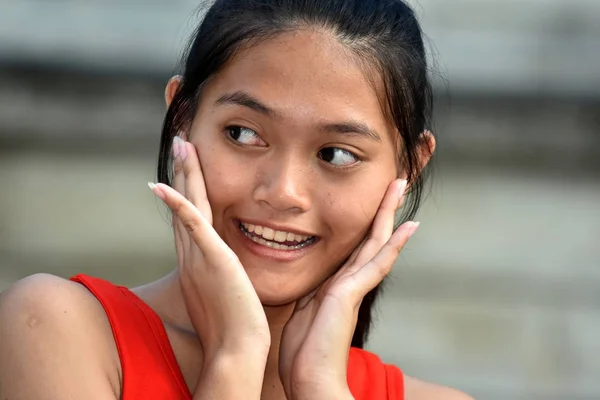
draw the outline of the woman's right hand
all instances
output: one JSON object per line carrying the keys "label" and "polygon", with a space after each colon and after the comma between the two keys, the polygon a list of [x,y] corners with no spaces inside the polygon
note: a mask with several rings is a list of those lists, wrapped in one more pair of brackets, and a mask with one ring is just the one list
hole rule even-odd
{"label": "woman's right hand", "polygon": [[[263,307],[251,282],[237,256],[221,238],[212,226],[212,214],[197,153],[193,145],[176,136],[173,143],[174,173],[172,187],[162,184],[149,184],[154,193],[173,211],[173,223],[180,282],[187,311],[201,343],[203,354],[203,366],[195,398],[238,398],[234,392],[240,389],[243,398],[260,398],[263,375],[270,344],[269,327]],[[230,382],[227,375],[235,371],[234,381]],[[247,382],[240,386],[240,379]],[[243,370],[248,370],[245,379]],[[248,392],[257,395],[248,397]]]}

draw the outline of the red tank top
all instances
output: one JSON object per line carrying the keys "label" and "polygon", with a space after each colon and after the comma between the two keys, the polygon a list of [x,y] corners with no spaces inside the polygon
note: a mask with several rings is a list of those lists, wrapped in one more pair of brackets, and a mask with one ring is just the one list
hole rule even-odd
{"label": "red tank top", "polygon": [[[85,286],[101,303],[106,313],[112,329],[122,368],[122,400],[145,399],[180,399],[191,400],[192,396],[186,384],[175,357],[163,324],[158,315],[136,295],[127,288],[115,285],[104,280],[83,275],[78,275],[70,279]],[[385,364],[374,354],[361,349],[351,348],[347,374],[349,387],[356,400],[404,400],[404,381],[402,372],[395,366]]]}

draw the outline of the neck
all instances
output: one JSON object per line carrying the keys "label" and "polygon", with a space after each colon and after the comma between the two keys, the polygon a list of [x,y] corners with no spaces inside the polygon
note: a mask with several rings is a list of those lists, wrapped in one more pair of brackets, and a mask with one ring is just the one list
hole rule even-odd
{"label": "neck", "polygon": [[265,376],[263,382],[262,399],[272,399],[285,398],[283,391],[283,385],[279,376],[279,346],[281,343],[281,336],[284,328],[294,311],[295,303],[291,303],[282,306],[272,307],[264,307],[269,323],[269,329],[271,333],[271,346],[267,360],[267,364],[265,368]]}
{"label": "neck", "polygon": [[279,352],[282,334],[284,328],[291,316],[295,307],[295,303],[291,303],[286,305],[274,307],[265,306],[264,309],[269,323],[271,338],[271,345],[266,365],[264,383],[263,385],[264,389],[271,389],[276,387],[278,390],[282,388],[279,376]]}

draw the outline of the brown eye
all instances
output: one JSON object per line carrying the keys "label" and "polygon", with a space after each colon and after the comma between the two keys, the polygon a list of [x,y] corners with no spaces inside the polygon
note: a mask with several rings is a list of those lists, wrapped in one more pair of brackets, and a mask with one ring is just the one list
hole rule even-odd
{"label": "brown eye", "polygon": [[318,157],[327,162],[332,164],[336,166],[348,166],[353,164],[359,161],[358,157],[352,153],[346,150],[340,148],[330,147],[322,149],[318,153]]}
{"label": "brown eye", "polygon": [[251,129],[239,126],[229,126],[226,128],[226,132],[232,140],[248,145],[264,145],[264,143],[257,133]]}

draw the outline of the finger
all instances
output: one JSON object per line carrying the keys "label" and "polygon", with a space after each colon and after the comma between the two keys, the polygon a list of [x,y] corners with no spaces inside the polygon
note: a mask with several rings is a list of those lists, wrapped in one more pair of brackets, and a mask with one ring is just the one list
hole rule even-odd
{"label": "finger", "polygon": [[232,251],[219,236],[207,219],[191,202],[171,187],[160,183],[158,184],[149,183],[149,187],[176,215],[180,222],[185,228],[195,243],[206,258],[212,261],[217,265],[222,265],[236,259],[236,255]]}
{"label": "finger", "polygon": [[173,211],[172,217],[172,221],[174,233],[175,241],[181,242],[181,246],[176,248],[178,254],[185,254],[186,251],[190,251],[195,245],[194,240],[190,236],[186,228],[177,215]]}
{"label": "finger", "polygon": [[407,184],[407,180],[396,180],[390,191],[388,188],[387,196],[382,203],[374,220],[371,232],[371,237],[380,242],[385,243],[392,235],[394,228],[394,217],[396,212],[401,205],[404,199],[405,191]]}
{"label": "finger", "polygon": [[184,247],[189,245],[190,240],[187,240],[188,244],[184,244],[182,238],[183,238],[182,233],[180,227],[181,223],[177,221],[174,225],[175,247],[179,265],[183,265],[187,260],[184,259],[185,254]]}
{"label": "finger", "polygon": [[405,190],[407,184],[407,180],[396,180],[389,186],[387,191],[375,217],[370,233],[365,243],[357,254],[352,265],[359,268],[364,264],[374,257],[377,252],[382,248],[392,235],[394,227],[394,218],[396,212],[403,202]]}
{"label": "finger", "polygon": [[[183,165],[181,158],[179,157],[181,149],[181,141],[179,136],[174,136],[172,143],[172,161],[173,173],[171,181],[171,186],[178,192],[185,196],[185,179],[184,175],[182,171]],[[172,223],[174,231],[180,237],[184,237],[182,229],[185,230],[182,226],[178,221],[177,217],[173,212],[172,217]]]}
{"label": "finger", "polygon": [[191,143],[178,139],[180,150],[179,159],[181,160],[184,179],[185,193],[185,197],[191,201],[202,213],[212,223],[212,217],[210,207],[207,196],[206,188],[203,175],[199,161],[198,155],[194,146]]}
{"label": "finger", "polygon": [[390,272],[394,263],[400,252],[410,238],[417,230],[419,223],[410,221],[398,228],[387,242],[372,259],[359,269],[352,275],[355,283],[358,286],[352,292],[360,296],[360,299],[381,282]]}
{"label": "finger", "polygon": [[[400,206],[404,197],[404,189],[406,186],[406,181],[402,180],[396,180],[389,185],[383,200],[379,208],[374,221],[366,237],[354,251],[353,251],[346,264],[351,265],[355,263],[358,257],[367,243],[371,242],[370,247],[375,247],[378,243],[371,243],[378,240],[378,236],[382,236],[380,231],[379,235],[375,234],[375,230],[379,230],[387,228],[389,229],[389,234],[380,244],[380,248],[391,235],[393,228],[393,218],[391,221],[391,226],[382,223],[383,218],[380,217],[382,213],[387,213],[389,216],[389,210],[393,205],[394,198],[396,198],[397,205],[393,212],[392,216],[395,215],[395,212]],[[371,257],[365,256],[360,257],[367,260]],[[398,202],[398,197],[395,196],[400,196],[400,200]],[[368,251],[371,255],[375,253]]]}
{"label": "finger", "polygon": [[353,265],[354,263],[368,239],[368,237],[365,237],[361,242],[357,248],[353,251],[345,264],[348,265]]}
{"label": "finger", "polygon": [[183,162],[181,156],[180,158],[182,144],[184,143],[180,136],[176,136],[173,138],[172,147],[173,173],[172,181],[171,183],[173,188],[187,198],[185,191],[185,177],[183,173]]}
{"label": "finger", "polygon": [[[172,187],[192,202],[203,214],[212,224],[212,216],[206,195],[206,191],[203,177],[195,148],[192,144],[187,142],[182,139],[183,133],[180,132],[179,135],[174,137],[172,146],[173,162],[173,172]],[[179,235],[183,235],[185,228],[177,222],[177,216],[173,214],[173,226],[175,231],[179,231]]]}

